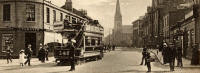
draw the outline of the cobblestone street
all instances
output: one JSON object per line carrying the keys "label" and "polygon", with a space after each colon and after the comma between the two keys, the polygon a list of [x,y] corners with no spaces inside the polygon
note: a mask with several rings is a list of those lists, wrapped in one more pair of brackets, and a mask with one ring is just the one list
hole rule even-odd
{"label": "cobblestone street", "polygon": [[[70,67],[68,66],[56,66],[56,63],[54,62],[54,58],[50,58],[51,60],[45,63],[40,63],[37,59],[33,59],[32,66],[30,67],[26,66],[24,67],[20,67],[17,62],[12,62],[14,63],[8,64],[2,63],[2,61],[6,62],[5,60],[1,60],[0,71],[0,73],[41,73],[39,72],[46,73],[146,73],[147,69],[146,66],[143,66],[139,65],[141,61],[141,51],[137,49],[134,50],[126,48],[121,48],[114,51],[113,51],[106,53],[104,58],[102,60],[90,62],[76,66],[76,71],[70,72],[68,71]],[[194,73],[198,73],[200,72],[200,68],[198,67],[192,67],[176,68],[174,72],[170,72],[169,69],[170,68],[166,65],[162,65],[158,63],[152,63],[152,72],[150,73],[190,73],[191,71]],[[123,49],[125,50],[120,50]],[[18,60],[13,60],[16,61]]]}

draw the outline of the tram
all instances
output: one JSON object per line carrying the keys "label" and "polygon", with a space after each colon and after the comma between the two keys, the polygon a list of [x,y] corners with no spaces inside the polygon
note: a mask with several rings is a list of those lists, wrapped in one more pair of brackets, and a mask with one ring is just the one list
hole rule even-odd
{"label": "tram", "polygon": [[[98,20],[94,20],[90,19],[84,22],[71,22],[69,21],[71,20],[67,19],[62,22],[58,23],[64,28],[62,30],[58,30],[55,32],[61,33],[63,38],[63,42],[62,45],[58,46],[55,46],[54,55],[55,58],[58,65],[62,65],[64,63],[68,63],[69,61],[69,48],[66,47],[67,39],[68,41],[69,37],[73,37],[76,42],[75,45],[76,50],[75,53],[75,60],[77,64],[80,64],[89,61],[93,60],[97,60],[102,59],[102,52],[101,54],[100,49],[102,49],[102,39],[104,35],[104,28],[99,24]],[[57,26],[59,26],[58,24]]]}

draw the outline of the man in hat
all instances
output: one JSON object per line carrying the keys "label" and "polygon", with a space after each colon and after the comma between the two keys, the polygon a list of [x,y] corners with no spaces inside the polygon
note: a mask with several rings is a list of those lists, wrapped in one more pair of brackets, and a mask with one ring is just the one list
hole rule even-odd
{"label": "man in hat", "polygon": [[70,60],[71,69],[68,71],[74,71],[75,69],[75,47],[74,46],[75,40],[69,39],[68,42],[68,48],[70,48],[69,54]]}
{"label": "man in hat", "polygon": [[169,58],[168,56],[169,60],[170,66],[170,71],[174,71],[174,66],[176,54],[176,49],[173,43],[170,43],[169,54],[168,52]]}
{"label": "man in hat", "polygon": [[142,66],[145,59],[145,64],[146,66],[146,62],[145,58],[147,53],[147,49],[145,45],[142,52],[142,60],[140,66],[141,64]]}
{"label": "man in hat", "polygon": [[29,43],[27,50],[26,48],[25,53],[27,57],[27,58],[26,62],[24,64],[26,65],[28,62],[28,66],[31,66],[30,62],[32,55],[33,51],[32,53],[32,47],[31,49],[32,45],[30,44]]}

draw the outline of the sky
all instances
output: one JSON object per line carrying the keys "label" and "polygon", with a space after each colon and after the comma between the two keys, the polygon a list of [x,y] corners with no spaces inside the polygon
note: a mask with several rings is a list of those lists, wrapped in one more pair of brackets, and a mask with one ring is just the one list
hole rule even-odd
{"label": "sky", "polygon": [[[109,32],[111,33],[114,26],[114,17],[115,13],[116,5],[117,0],[72,0],[73,6],[74,8],[79,9],[83,9],[87,10],[88,15],[94,19],[97,20],[99,20],[100,24],[104,27],[104,32],[105,36],[109,34]],[[144,15],[147,11],[147,6],[151,6],[151,0],[120,0],[121,10],[122,15],[123,25],[132,25],[131,23],[139,18],[139,17]],[[60,6],[64,5],[66,0],[47,0],[50,1],[54,4],[58,6]]]}

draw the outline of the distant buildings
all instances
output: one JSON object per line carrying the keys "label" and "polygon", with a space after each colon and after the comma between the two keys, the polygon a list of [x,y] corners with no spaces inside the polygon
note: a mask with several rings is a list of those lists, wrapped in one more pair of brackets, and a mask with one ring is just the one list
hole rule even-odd
{"label": "distant buildings", "polygon": [[123,25],[122,22],[122,17],[120,7],[120,2],[121,1],[117,0],[116,7],[116,9],[114,19],[114,29],[112,30],[112,34],[110,30],[109,34],[105,39],[105,44],[109,45],[124,46],[132,46],[132,32],[133,34],[132,29],[133,29],[131,25]]}

